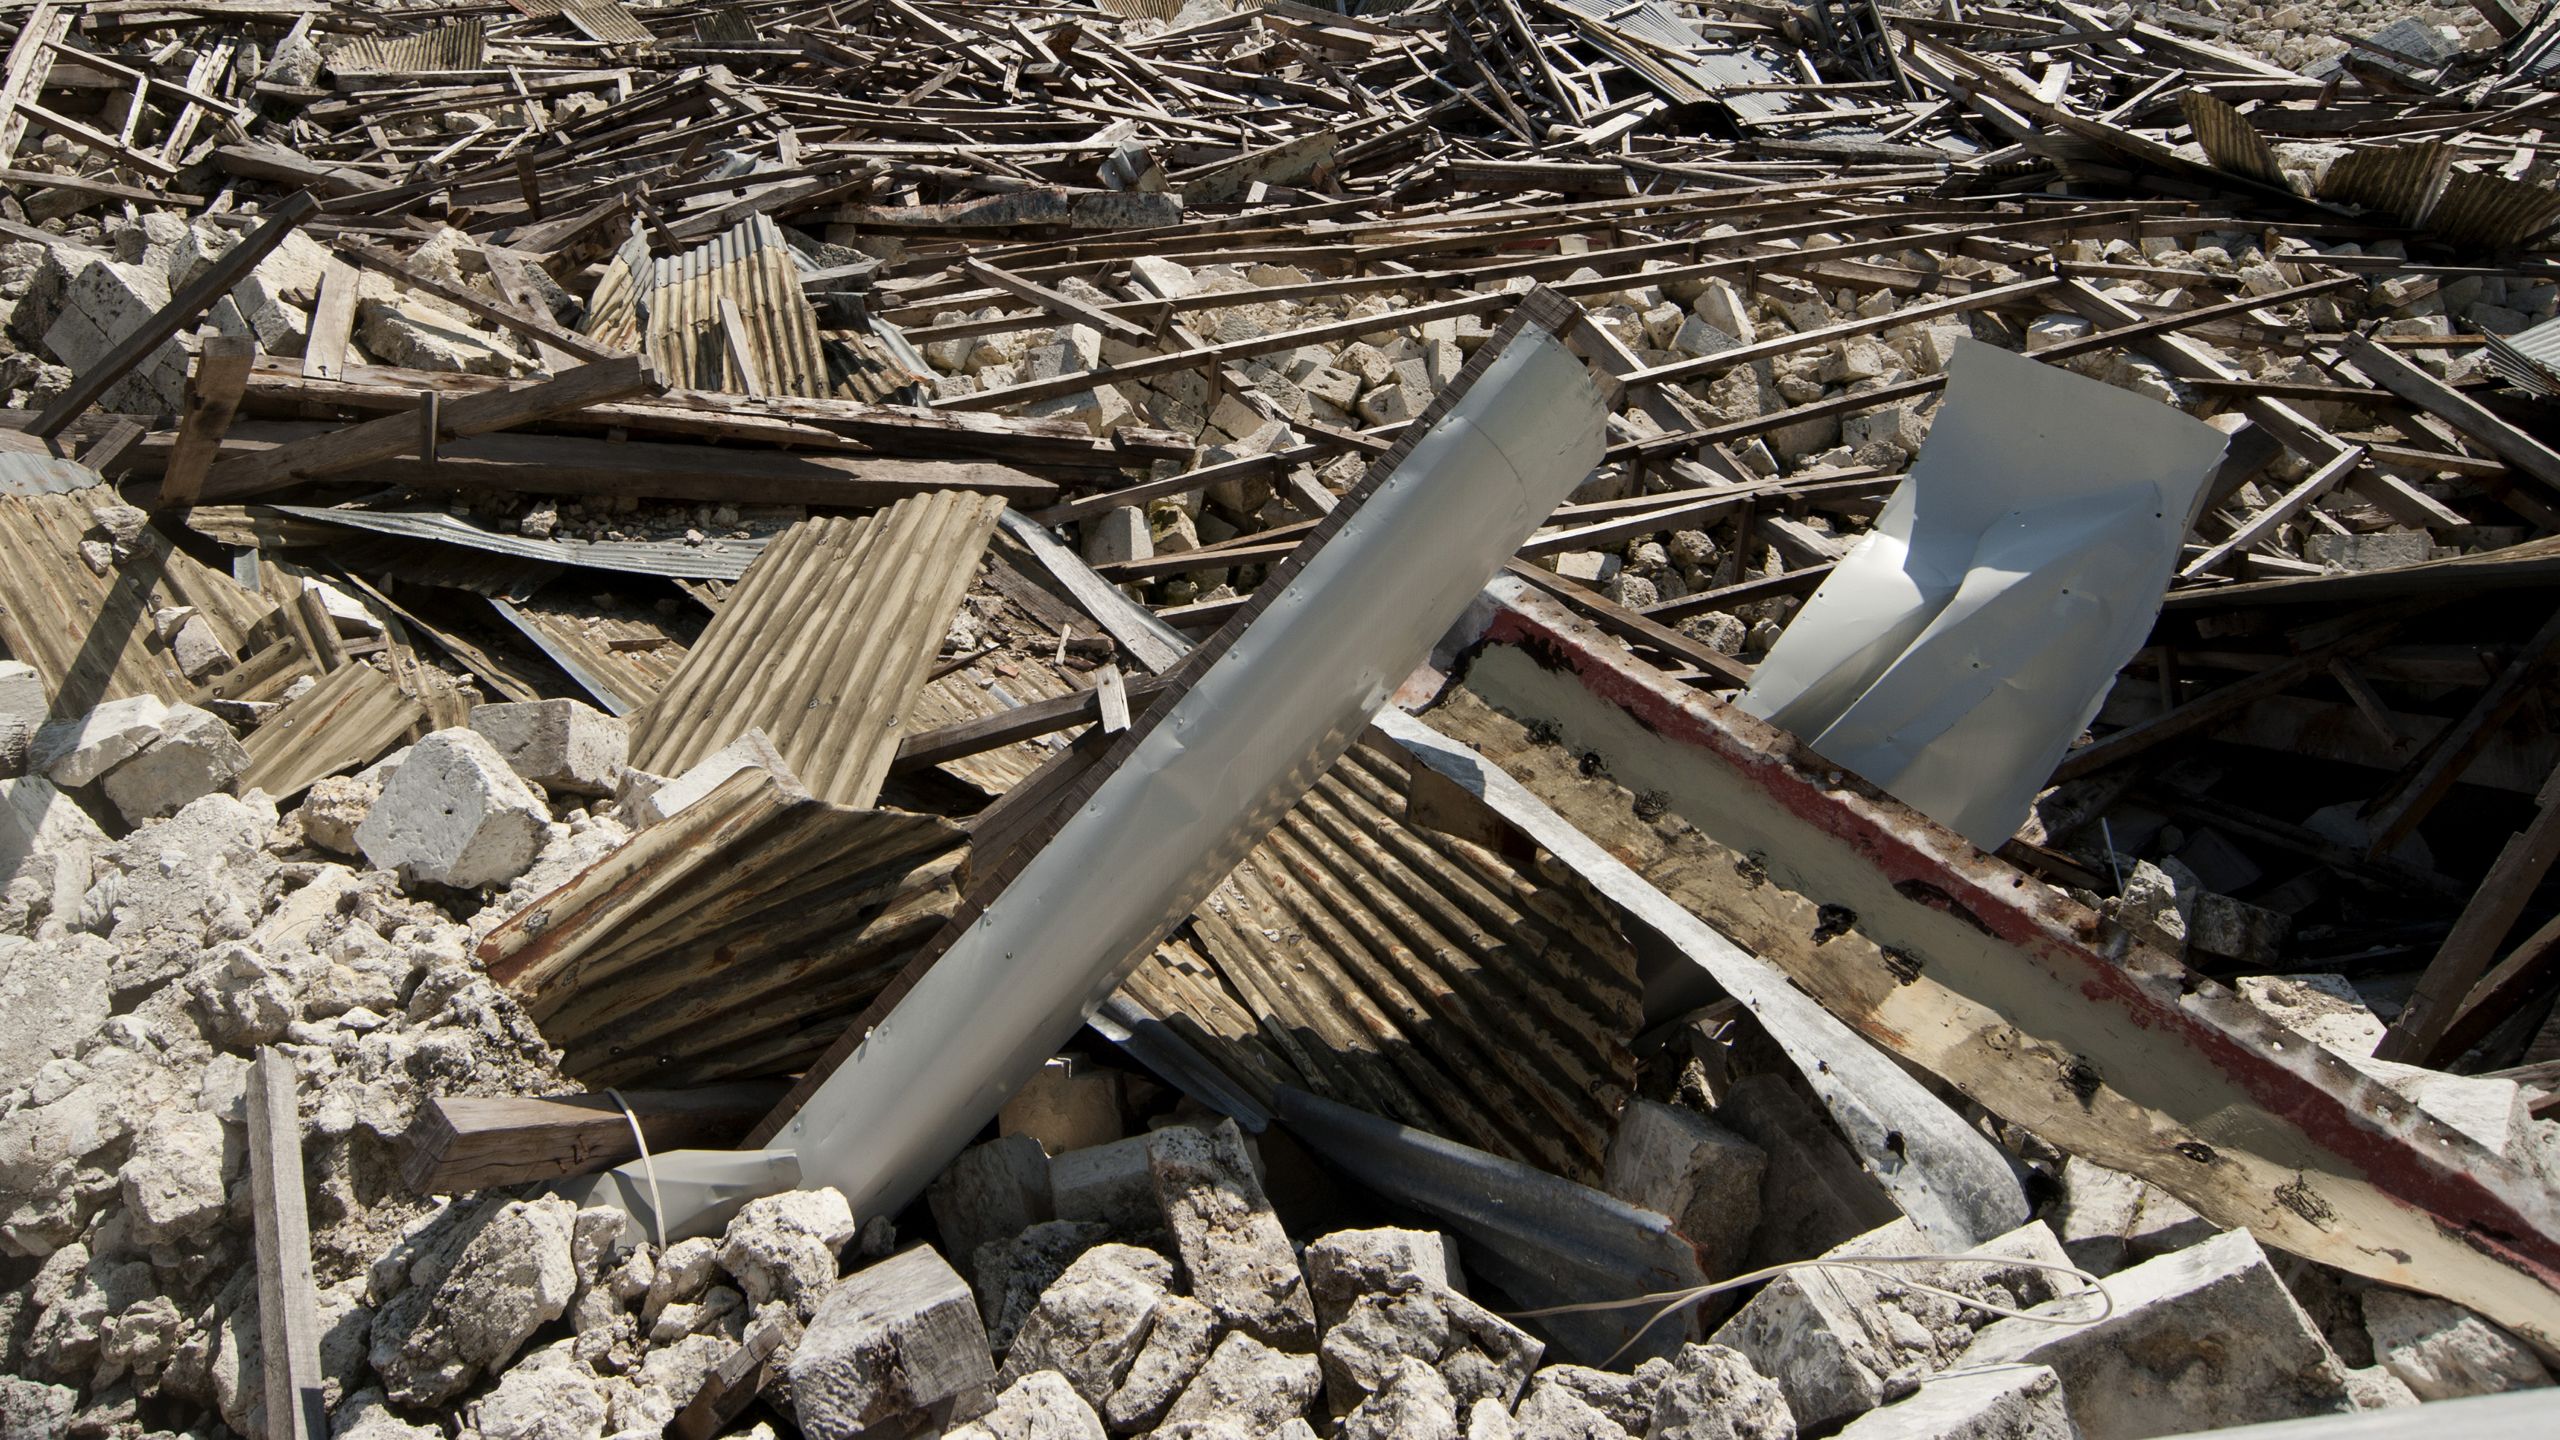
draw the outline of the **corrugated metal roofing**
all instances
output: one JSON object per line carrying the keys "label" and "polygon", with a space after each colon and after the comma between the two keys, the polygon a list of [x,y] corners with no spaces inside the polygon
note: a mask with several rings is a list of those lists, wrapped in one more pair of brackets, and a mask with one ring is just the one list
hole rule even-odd
{"label": "corrugated metal roofing", "polygon": [[590,608],[556,595],[544,595],[528,601],[492,600],[497,611],[593,696],[601,707],[616,715],[631,715],[662,693],[687,651],[686,645],[653,620],[591,613]]}
{"label": "corrugated metal roofing", "polygon": [[1153,1014],[1198,1033],[1187,1036],[1262,1102],[1280,1082],[1585,1181],[1595,1178],[1617,1113],[1636,1077],[1628,1041],[1642,1025],[1634,949],[1593,902],[1465,841],[1405,824],[1401,777],[1385,762],[1356,750],[1323,779],[1192,919],[1188,940],[1169,944],[1124,982],[1123,993]]}
{"label": "corrugated metal roofing", "polygon": [[427,32],[395,37],[367,36],[356,38],[330,52],[327,66],[338,74],[419,73],[483,69],[485,55],[484,22],[476,18],[455,22]]}
{"label": "corrugated metal roofing", "polygon": [[677,541],[624,541],[542,540],[488,530],[443,511],[382,511],[277,505],[264,508],[297,518],[422,541],[436,541],[524,559],[624,573],[684,578],[732,580],[744,575],[768,542],[762,540],[720,539],[696,547]]}
{"label": "corrugated metal roofing", "polygon": [[2486,349],[2488,365],[2498,374],[2522,388],[2544,396],[2560,395],[2560,320],[2552,320],[2509,337],[2487,336]]}
{"label": "corrugated metal roofing", "polygon": [[2425,223],[2449,244],[2504,250],[2515,249],[2552,228],[2560,219],[2560,196],[2547,187],[2489,173],[2462,171],[2450,174]]}
{"label": "corrugated metal roofing", "polygon": [[2320,199],[2339,200],[2382,212],[2409,226],[2420,225],[2430,208],[2450,162],[2450,150],[2440,142],[2430,141],[2412,145],[2358,150],[2335,161],[2324,174],[2317,193]]}
{"label": "corrugated metal roofing", "polygon": [[113,564],[102,576],[82,556],[81,541],[100,537],[91,509],[124,503],[112,488],[101,485],[68,493],[0,496],[0,648],[37,671],[53,700],[53,716],[81,715],[101,701],[146,693],[168,701],[187,700],[199,687],[185,676],[153,628],[155,610],[193,605],[234,657],[248,653],[247,639],[275,613],[273,604],[145,531],[143,553]]}
{"label": "corrugated metal roofing", "polygon": [[963,830],[934,816],[834,806],[785,789],[764,771],[749,769],[629,841],[492,932],[478,950],[490,976],[521,1000],[548,1040],[564,1052],[563,1070],[591,1086],[702,1083],[718,1078],[784,1073],[824,1049],[955,909]]}
{"label": "corrugated metal roofing", "polygon": [[2210,161],[2219,169],[2279,187],[2288,185],[2271,145],[2241,113],[2232,106],[2201,91],[2190,89],[2179,98],[2182,112]]}
{"label": "corrugated metal roofing", "polygon": [[390,677],[364,663],[354,661],[326,674],[310,689],[288,701],[242,740],[251,762],[235,784],[238,790],[260,789],[280,801],[288,801],[322,778],[359,768],[385,755],[426,718],[426,710]]}
{"label": "corrugated metal roofing", "polygon": [[588,38],[609,45],[623,45],[638,48],[654,48],[657,42],[653,34],[641,26],[630,10],[616,0],[562,0],[558,14]]}
{"label": "corrugated metal roofing", "polygon": [[873,804],[904,732],[901,726],[989,540],[1002,500],[964,492],[940,491],[908,499],[871,517],[815,517],[779,536],[738,585],[657,701],[641,712],[631,736],[630,763],[647,772],[676,775],[753,727],[764,730],[815,795],[842,805]]}
{"label": "corrugated metal roofing", "polygon": [[635,232],[608,264],[591,298],[584,334],[604,345],[644,349],[652,363],[681,388],[747,393],[745,378],[733,364],[721,321],[720,300],[734,302],[745,330],[745,345],[763,393],[825,399],[836,393],[815,309],[801,288],[798,262],[780,229],[768,216],[755,215],[700,246],[674,256],[652,259],[645,242]]}

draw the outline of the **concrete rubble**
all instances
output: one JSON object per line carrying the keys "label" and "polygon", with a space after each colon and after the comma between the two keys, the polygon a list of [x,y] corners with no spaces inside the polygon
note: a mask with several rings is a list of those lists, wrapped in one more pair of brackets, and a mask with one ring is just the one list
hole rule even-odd
{"label": "concrete rubble", "polygon": [[[2560,13],[2382,4],[1359,3],[346,6],[263,1],[190,7],[29,5],[0,31],[0,1291],[0,1440],[1321,1440],[2123,1440],[2543,1389],[2560,1359],[2560,753],[2543,722],[2560,698],[2560,157],[2541,141]],[[932,1022],[899,1002],[1169,711],[1311,556],[1365,553],[1360,510],[1408,455],[1475,442],[1426,424],[1514,351],[1551,340],[1597,379],[1602,457],[1418,672],[1360,677],[1391,710],[1276,817],[1171,800],[1253,842],[1211,898],[1136,947],[1063,1046],[1039,1043],[909,1203],[855,1206],[789,1138],[808,1093],[869,1036]],[[1835,569],[1894,541],[1879,521],[1941,423],[1950,364],[1979,344],[2192,416],[2225,436],[2140,649],[2103,686],[2013,838],[1979,849],[1736,705],[1781,638],[1839,624]],[[1752,967],[1915,1083],[1889,1105],[1714,961]],[[1950,1195],[1900,1104],[1984,1148],[1999,1195]],[[1968,654],[1926,680],[1950,714],[2017,680],[2009,654]],[[1294,1095],[1401,1128],[1360,1155],[1286,1112]],[[1428,724],[1484,769],[1440,771],[1387,720]]]}

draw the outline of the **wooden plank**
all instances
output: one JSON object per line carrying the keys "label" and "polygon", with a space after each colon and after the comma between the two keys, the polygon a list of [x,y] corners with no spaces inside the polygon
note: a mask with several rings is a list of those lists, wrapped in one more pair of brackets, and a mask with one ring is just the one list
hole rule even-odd
{"label": "wooden plank", "polygon": [[2181,578],[2195,579],[2211,573],[2234,556],[2261,543],[2288,520],[2328,492],[2366,461],[2367,452],[2360,446],[2352,446],[2317,469],[2237,528],[2230,538],[2210,548],[2179,572]]}
{"label": "wooden plank", "polygon": [[236,286],[318,207],[318,200],[306,190],[295,194],[266,216],[258,228],[219,258],[209,264],[166,305],[120,341],[95,365],[75,376],[71,387],[42,412],[28,431],[46,440],[56,437],[124,375]]}
{"label": "wooden plank", "polygon": [[2373,832],[2367,854],[2385,856],[2423,820],[2501,728],[2534,693],[2560,651],[2560,614],[2555,614],[2534,633],[2500,674],[2460,718],[2437,733],[2426,749],[2360,812]]}
{"label": "wooden plank", "polygon": [[729,1146],[749,1130],[787,1088],[787,1081],[744,1081],[684,1090],[621,1091],[620,1102],[606,1094],[541,1097],[440,1097],[421,1107],[403,1141],[402,1180],[420,1195],[453,1195],[495,1186],[526,1184],[590,1173],[639,1158],[631,1120],[635,1116],[652,1152]]}
{"label": "wooden plank", "polygon": [[0,167],[10,164],[27,128],[27,105],[37,97],[54,63],[56,45],[67,35],[76,17],[70,8],[45,0],[26,14],[6,62],[5,82],[0,82]]}
{"label": "wooden plank", "polygon": [[1157,339],[1151,332],[1123,318],[975,258],[964,259],[960,268],[970,277],[1038,305],[1066,323],[1084,325],[1132,344],[1153,345]]}
{"label": "wooden plank", "polygon": [[2346,347],[2346,357],[2376,384],[2447,423],[2509,463],[2549,485],[2560,488],[2560,454],[2410,362],[2359,336]]}
{"label": "wooden plank", "polygon": [[2560,771],[2538,796],[2539,809],[2534,819],[2510,838],[2422,974],[2411,997],[2374,1052],[2377,1058],[2427,1064],[2462,1002],[2478,982],[2560,853]]}
{"label": "wooden plank", "polygon": [[761,397],[767,393],[765,382],[758,370],[747,327],[738,305],[730,295],[722,294],[716,298],[718,321],[728,359],[737,372],[742,392],[751,397]]}
{"label": "wooden plank", "polygon": [[256,352],[255,342],[247,337],[209,335],[204,338],[186,389],[177,439],[165,467],[156,504],[163,509],[193,506],[243,395]]}
{"label": "wooden plank", "polygon": [[521,314],[470,289],[418,271],[392,255],[357,242],[341,241],[336,247],[340,256],[397,280],[404,285],[456,305],[535,344],[547,343],[582,360],[601,361],[623,358],[625,352],[608,348],[533,316]]}
{"label": "wooden plank", "polygon": [[361,283],[361,272],[341,258],[332,254],[324,270],[301,365],[301,374],[316,379],[337,379],[344,373]]}
{"label": "wooden plank", "polygon": [[415,453],[430,461],[439,458],[418,417],[434,405],[433,435],[463,437],[493,433],[635,395],[663,393],[664,385],[644,357],[627,356],[584,365],[552,379],[443,400],[435,391],[422,392],[420,412],[377,418],[249,455],[223,460],[202,477],[205,492],[228,500],[259,494],[307,477],[327,475]]}
{"label": "wooden plank", "polygon": [[265,1433],[273,1440],[327,1440],[330,1433],[319,1355],[321,1324],[313,1275],[295,1071],[291,1062],[278,1048],[261,1047],[249,1077],[246,1097],[263,1363]]}
{"label": "wooden plank", "polygon": [[[973,755],[1027,739],[1101,721],[1104,717],[1104,701],[1099,685],[912,735],[903,740],[892,765],[892,773],[905,773]],[[1160,676],[1122,677],[1124,704],[1131,715],[1142,713],[1164,688]]]}
{"label": "wooden plank", "polygon": [[1098,674],[1095,687],[1100,713],[1100,726],[1105,734],[1117,734],[1129,728],[1131,721],[1131,711],[1125,678],[1116,665],[1105,665]]}

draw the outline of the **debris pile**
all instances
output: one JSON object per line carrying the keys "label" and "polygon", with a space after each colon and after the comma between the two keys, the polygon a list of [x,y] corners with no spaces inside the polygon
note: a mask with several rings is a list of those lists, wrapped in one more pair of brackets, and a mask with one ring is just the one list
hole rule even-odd
{"label": "debris pile", "polygon": [[2542,1388],[2560,1354],[2560,755],[2546,726],[2560,644],[2560,193],[2544,146],[2560,11],[2382,6],[1130,0],[1028,4],[36,2],[0,21],[0,884],[0,1438],[41,1437],[1389,1437],[2141,1437]]}

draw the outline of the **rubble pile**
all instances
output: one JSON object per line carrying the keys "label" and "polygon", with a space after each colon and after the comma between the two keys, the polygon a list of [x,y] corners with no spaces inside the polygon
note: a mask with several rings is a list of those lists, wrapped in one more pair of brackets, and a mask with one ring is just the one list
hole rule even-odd
{"label": "rubble pile", "polygon": [[2543,134],[2560,18],[2511,5],[1967,5],[1544,0],[954,3],[41,4],[0,31],[0,1438],[811,1436],[1748,1440],[2151,1436],[2536,1390],[2560,1355],[2560,757],[2546,726],[2560,641],[2560,196]]}

